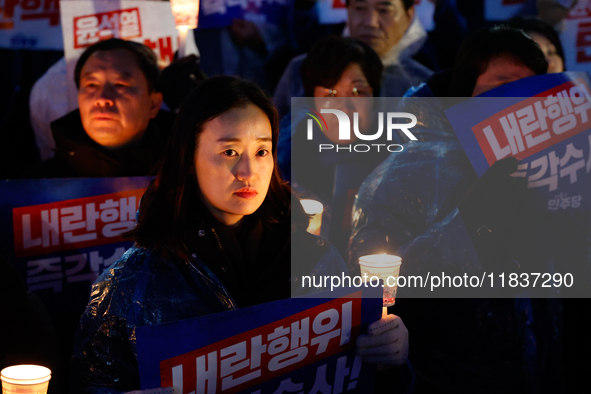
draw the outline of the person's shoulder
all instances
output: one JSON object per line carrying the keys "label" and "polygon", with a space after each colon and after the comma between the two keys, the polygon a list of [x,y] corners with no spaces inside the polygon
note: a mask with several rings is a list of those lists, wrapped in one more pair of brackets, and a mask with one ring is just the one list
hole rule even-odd
{"label": "person's shoulder", "polygon": [[130,248],[114,263],[104,271],[102,275],[98,278],[97,282],[108,280],[117,277],[133,277],[142,272],[149,272],[160,262],[165,261],[165,259],[158,253],[136,244]]}
{"label": "person's shoulder", "polygon": [[[331,272],[338,273],[345,271],[344,262],[338,250],[327,240],[302,230],[303,231],[295,231],[292,237],[292,249],[294,259],[298,262],[297,267],[301,274],[315,274]],[[292,269],[297,268],[292,263]]]}
{"label": "person's shoulder", "polygon": [[401,59],[401,65],[413,76],[417,78],[422,78],[422,82],[431,76],[435,73],[432,70],[411,57]]}
{"label": "person's shoulder", "polygon": [[308,55],[304,53],[296,56],[293,58],[291,60],[288,65],[289,68],[293,68],[297,67],[297,68],[301,67],[301,65],[306,58],[307,56]]}

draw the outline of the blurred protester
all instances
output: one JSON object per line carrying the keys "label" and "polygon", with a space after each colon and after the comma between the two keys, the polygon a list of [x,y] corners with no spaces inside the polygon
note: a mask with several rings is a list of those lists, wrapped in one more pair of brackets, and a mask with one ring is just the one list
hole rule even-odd
{"label": "blurred protester", "polygon": [[162,151],[166,133],[172,122],[172,114],[160,110],[163,99],[160,82],[160,72],[155,55],[148,47],[134,42],[117,39],[108,39],[88,47],[77,61],[74,78],[78,91],[78,109],[53,122],[51,126],[56,145],[56,152],[54,157],[45,161],[25,174],[26,177],[35,178],[136,176],[147,175],[158,159]]}
{"label": "blurred protester", "polygon": [[[432,74],[431,70],[414,60],[412,56],[419,52],[427,40],[427,34],[414,12],[414,0],[349,0],[347,4],[350,36],[366,43],[376,52],[381,59],[384,69],[383,78],[381,84],[381,95],[385,97],[401,97],[411,87],[419,84]],[[304,93],[300,70],[305,55],[301,55],[292,60],[285,71],[275,91],[274,100],[282,117],[290,111],[291,97],[301,97]]]}
{"label": "blurred protester", "polygon": [[244,18],[234,18],[228,27],[201,29],[195,29],[195,41],[201,54],[201,64],[204,71],[208,76],[223,75],[235,75],[255,81],[259,86],[268,91],[272,91],[276,82],[273,78],[269,77],[266,67],[269,62],[275,55],[276,51],[288,42],[288,34],[286,30],[288,23],[285,19],[276,24],[261,20],[260,15],[255,13],[246,13]]}
{"label": "blurred protester", "polygon": [[[163,323],[280,300],[302,292],[300,274],[333,275],[342,273],[344,262],[331,245],[305,231],[308,218],[299,206],[292,206],[290,188],[281,180],[277,163],[278,116],[271,100],[254,84],[232,77],[216,77],[205,82],[192,92],[181,109],[156,177],[146,192],[140,209],[138,225],[132,232],[136,245],[99,277],[92,290],[89,304],[81,320],[72,362],[76,393],[115,393],[139,388],[139,379],[135,330],[137,326]],[[400,318],[391,315],[369,326],[369,335],[360,336],[357,352],[366,362],[405,366],[408,352],[408,334]],[[295,271],[291,272],[292,246],[301,253],[301,264],[294,264]],[[398,388],[408,384],[408,379],[394,383]]]}
{"label": "blurred protester", "polygon": [[[435,4],[435,8],[433,16],[434,29],[427,32],[429,39],[423,48],[414,58],[434,71],[437,71],[453,67],[454,60],[460,46],[467,34],[468,30],[468,24],[467,19],[463,16],[459,10],[456,0],[424,0]],[[428,63],[425,57],[435,59],[436,63]]]}
{"label": "blurred protester", "polygon": [[[344,101],[330,99],[348,97],[369,97],[380,96],[380,83],[383,67],[377,54],[365,43],[349,38],[332,36],[319,41],[312,49],[303,62],[301,67],[306,98],[311,97],[310,105],[318,111],[323,108],[334,108],[342,110],[349,114],[356,112],[360,113],[361,122],[360,129],[367,130],[371,123],[371,108],[367,108],[368,100],[347,100],[347,108],[337,107]],[[306,118],[299,121],[296,128],[291,128],[292,118],[288,115],[281,120],[278,159],[284,178],[292,182],[292,188],[296,182],[298,187],[320,196],[326,202],[331,201],[335,166],[340,162],[366,160],[377,161],[376,155],[345,155],[332,152],[318,155],[318,149],[310,148],[312,143],[316,146],[321,143],[339,143],[338,134],[338,125],[336,117],[327,116],[325,121],[334,123],[319,131],[314,141],[308,141],[304,136],[306,132]],[[306,153],[305,157],[301,155],[292,156],[292,143],[295,149]],[[308,153],[316,153],[312,158]]]}
{"label": "blurred protester", "polygon": [[575,7],[579,0],[536,0],[536,6],[538,14],[538,17],[560,31],[563,27],[562,25],[570,10]]}
{"label": "blurred protester", "polygon": [[[462,45],[453,71],[436,74],[419,87],[411,90],[401,110],[415,114],[420,121],[414,130],[419,141],[408,143],[403,154],[392,154],[364,181],[355,203],[349,262],[350,269],[356,270],[359,256],[384,252],[402,256],[401,275],[448,275],[481,274],[486,271],[533,272],[548,260],[547,249],[539,246],[551,242],[541,228],[543,221],[530,215],[523,198],[527,183],[524,178],[514,178],[509,175],[517,170],[517,159],[510,158],[497,162],[479,179],[443,111],[450,102],[438,98],[474,96],[515,80],[545,73],[547,68],[544,54],[532,40],[520,31],[507,28],[494,28],[475,32]],[[561,302],[553,299],[426,299],[398,298],[395,311],[403,316],[414,340],[410,359],[417,374],[417,393],[555,393],[564,391],[561,345]],[[398,289],[409,294],[413,289]]]}
{"label": "blurred protester", "polygon": [[[341,232],[331,228],[330,224],[334,215],[336,226],[342,221],[345,212],[333,212],[336,199],[341,198],[345,201],[347,196],[336,196],[335,193],[347,193],[335,190],[335,181],[338,171],[343,177],[344,171],[351,180],[347,189],[357,189],[362,181],[388,154],[385,148],[378,152],[349,154],[332,150],[319,151],[318,144],[352,144],[358,139],[354,134],[349,141],[339,140],[339,125],[336,116],[324,116],[328,126],[321,129],[314,126],[314,140],[308,140],[306,120],[310,118],[303,112],[298,114],[289,114],[283,118],[280,124],[278,159],[284,178],[290,181],[293,188],[304,197],[320,201],[324,206],[322,233],[344,254],[348,240],[349,228]],[[312,49],[303,62],[301,68],[306,97],[310,97],[308,107],[313,108],[318,112],[325,108],[341,110],[353,120],[355,111],[359,117],[359,129],[364,131],[377,129],[377,118],[373,109],[374,103],[371,98],[380,94],[380,83],[383,67],[377,54],[366,44],[348,37],[332,36],[319,41]],[[292,121],[297,126],[292,128]],[[349,96],[353,99],[343,100]]]}
{"label": "blurred protester", "polygon": [[[591,341],[585,339],[589,336],[586,329],[591,323],[591,319],[580,311],[587,310],[591,307],[591,300],[587,298],[566,298],[562,300],[564,319],[564,345],[565,377],[568,387],[568,392],[577,392],[582,385],[586,384],[584,380],[585,372],[591,368],[591,362],[587,356],[591,351]],[[556,30],[546,23],[538,19],[514,18],[508,22],[513,26],[524,30],[540,47],[544,53],[549,66],[548,73],[565,72],[565,59],[562,45]],[[568,223],[561,223],[562,225],[556,234],[562,233],[568,240],[559,237],[555,237],[555,242],[559,240],[564,243],[571,242],[570,250],[575,253],[568,258],[581,265],[581,259],[576,257],[578,247],[572,244],[573,229],[579,229],[578,232],[585,234],[585,230],[581,230],[578,224],[572,221]],[[555,19],[558,13],[546,12],[547,17]],[[560,5],[547,2],[543,7],[560,7]],[[578,237],[574,237],[577,243],[581,243]],[[557,12],[564,14],[566,8]],[[569,2],[564,2],[563,6],[567,6]],[[587,251],[583,250],[583,254]]]}
{"label": "blurred protester", "polygon": [[548,73],[558,73],[566,71],[565,66],[565,60],[564,51],[558,33],[548,24],[540,19],[521,17],[515,17],[508,21],[508,25],[522,30],[539,45],[543,52],[548,63]]}

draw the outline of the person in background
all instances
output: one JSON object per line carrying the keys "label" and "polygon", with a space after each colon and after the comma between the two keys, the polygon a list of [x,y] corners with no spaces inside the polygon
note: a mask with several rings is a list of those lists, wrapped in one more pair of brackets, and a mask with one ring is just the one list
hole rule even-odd
{"label": "person in background", "polygon": [[[316,43],[301,65],[305,96],[311,98],[310,105],[318,111],[343,103],[338,98],[350,97],[354,98],[380,96],[380,84],[383,67],[377,54],[366,44],[348,37],[330,36]],[[317,136],[313,142],[308,141],[303,137],[306,133],[305,119],[298,120],[296,129],[291,127],[293,113],[281,119],[280,128],[278,161],[284,178],[299,185],[303,189],[308,190],[328,201],[332,198],[332,192],[335,165],[342,160],[359,160],[364,155],[339,155],[337,159],[333,154],[302,157],[298,156],[292,157],[292,143],[296,144],[295,148],[301,151],[318,153],[316,149],[306,149],[305,144],[338,143],[338,124],[334,116],[326,116],[326,121],[334,123],[318,131]],[[363,125],[359,127],[366,130],[371,122],[369,108],[357,106],[366,103],[359,100],[348,100],[348,108],[337,108],[351,113],[361,111]],[[323,176],[314,171],[309,170],[322,168]],[[292,179],[292,169],[294,169],[294,179]],[[370,160],[376,159],[372,154]],[[292,167],[292,161],[296,162]]]}
{"label": "person in background", "polygon": [[173,115],[160,109],[163,99],[160,83],[160,73],[155,55],[148,47],[134,42],[117,39],[109,39],[95,44],[87,48],[76,63],[74,79],[78,90],[78,109],[53,122],[51,126],[56,145],[56,155],[23,174],[27,178],[94,177],[106,177],[147,175],[160,156],[167,132],[173,120]]}
{"label": "person in background", "polygon": [[[414,60],[412,56],[419,52],[427,40],[427,34],[414,12],[414,0],[348,0],[347,5],[349,33],[352,38],[365,42],[378,54],[384,67],[381,85],[381,95],[385,97],[401,97],[410,87],[415,86],[426,80],[432,74],[431,70]],[[274,100],[282,117],[290,111],[291,97],[303,97],[304,91],[300,71],[305,55],[300,55],[292,60],[286,69],[274,93]]]}
{"label": "person in background", "polygon": [[[302,111],[285,115],[280,124],[279,149],[278,161],[284,177],[291,182],[292,187],[304,197],[321,201],[324,206],[322,232],[343,254],[348,240],[348,229],[342,232],[337,222],[342,222],[344,212],[334,211],[335,199],[348,197],[334,195],[347,192],[336,191],[335,186],[338,171],[342,178],[344,171],[351,182],[346,189],[356,189],[364,178],[389,154],[385,149],[367,154],[349,154],[332,150],[319,152],[318,144],[348,144],[358,141],[355,135],[348,141],[339,140],[339,125],[336,117],[332,115],[324,115],[328,127],[322,128],[314,126],[314,139],[308,141],[306,120],[310,117]],[[360,118],[359,127],[364,132],[377,129],[377,118],[372,108],[375,104],[371,98],[380,94],[380,84],[383,67],[379,57],[367,44],[349,37],[331,36],[317,42],[303,62],[301,69],[306,96],[310,98],[306,107],[313,108],[318,112],[326,108],[341,110],[353,120],[356,111]],[[336,222],[334,230],[331,225],[333,214]]]}
{"label": "person in background", "polygon": [[[444,97],[471,97],[516,80],[546,73],[548,64],[538,45],[521,31],[508,28],[493,28],[474,32],[462,45],[453,70],[435,75],[420,86],[411,90],[399,110],[415,114],[420,122],[414,129],[419,140],[408,144],[404,154],[392,154],[365,180],[358,193],[353,212],[354,219],[349,259],[350,267],[356,267],[359,256],[384,252],[402,256],[401,275],[461,275],[495,271],[530,272],[548,260],[547,249],[540,246],[548,244],[549,240],[535,215],[529,216],[522,197],[527,188],[526,179],[509,176],[517,170],[517,159],[510,158],[497,162],[479,179],[444,113],[449,102]],[[413,336],[413,350],[409,356],[417,375],[416,393],[549,393],[564,392],[561,321],[562,309],[560,300],[517,298],[491,299],[429,299],[407,298],[413,289],[400,289],[396,307]],[[487,241],[484,227],[493,234]]]}
{"label": "person in background", "polygon": [[205,73],[210,76],[223,75],[234,75],[253,80],[261,87],[268,91],[272,91],[276,83],[276,78],[269,74],[267,67],[274,57],[279,49],[288,44],[287,15],[282,16],[280,21],[272,22],[263,19],[264,15],[253,12],[245,12],[242,18],[235,18],[228,26],[194,30],[195,40],[201,54],[201,65]]}
{"label": "person in background", "polygon": [[548,73],[558,73],[566,71],[565,62],[564,51],[558,34],[551,25],[539,19],[522,17],[516,17],[508,20],[508,25],[522,30],[539,45],[546,58],[548,65]]}
{"label": "person in background", "polygon": [[[287,298],[302,291],[300,275],[314,270],[316,275],[340,275],[344,269],[342,258],[330,244],[306,232],[307,218],[301,207],[291,205],[290,187],[281,180],[277,161],[278,116],[270,98],[254,84],[234,77],[221,76],[207,80],[191,93],[181,108],[155,179],[144,195],[139,214],[138,225],[131,233],[136,243],[121,259],[104,272],[93,286],[88,307],[82,317],[72,358],[75,393],[118,393],[139,388],[135,333],[136,326],[163,323],[246,307]],[[369,334],[361,336],[358,342],[358,353],[366,362],[402,366],[397,385],[408,385],[408,335],[400,317],[391,315],[368,326]],[[291,247],[301,252],[302,259],[294,262],[295,272],[291,272]]]}
{"label": "person in background", "polygon": [[[71,82],[67,80],[67,72],[66,61],[63,57],[54,64],[37,80],[32,88],[29,99],[30,115],[30,124],[34,131],[35,141],[42,161],[54,157],[56,150],[56,143],[52,132],[51,123],[71,112],[68,101],[68,90]],[[162,106],[163,111],[159,113],[157,121],[163,120],[162,125],[164,131],[168,130],[173,119],[173,115],[167,116],[165,111],[176,112],[182,102],[187,96],[190,91],[207,78],[200,66],[200,60],[194,53],[180,59],[176,58],[171,64],[162,70],[160,82],[154,86],[160,86],[164,102]],[[21,171],[26,170],[33,166],[26,166]],[[138,60],[145,55],[139,54]]]}

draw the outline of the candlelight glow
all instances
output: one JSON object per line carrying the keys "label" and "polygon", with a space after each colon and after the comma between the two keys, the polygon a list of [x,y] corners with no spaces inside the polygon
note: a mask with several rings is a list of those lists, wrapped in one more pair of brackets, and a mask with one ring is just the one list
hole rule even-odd
{"label": "candlelight glow", "polygon": [[305,212],[310,215],[321,213],[323,212],[323,204],[320,202],[315,200],[309,199],[302,199],[300,201],[302,205]]}
{"label": "candlelight glow", "polygon": [[307,230],[310,233],[319,236],[321,231],[322,219],[322,213],[324,208],[322,203],[318,201],[309,199],[302,199],[300,201],[304,210],[307,214],[311,215],[311,217]]}
{"label": "candlelight glow", "polygon": [[2,382],[2,393],[45,394],[47,393],[49,381],[51,378],[51,370],[45,367],[36,365],[15,365],[3,369],[0,373],[0,379]]}
{"label": "candlelight glow", "polygon": [[397,281],[399,276],[401,263],[401,257],[387,254],[383,254],[378,254],[362,256],[359,259],[360,268],[362,276],[366,275],[367,282],[370,282],[372,277],[376,277],[384,281],[383,294],[383,306],[386,307],[394,305],[397,291]]}
{"label": "candlelight glow", "polygon": [[363,263],[373,265],[377,267],[381,265],[385,265],[394,264],[401,262],[401,258],[399,256],[391,255],[384,253],[382,254],[378,254],[362,256],[359,259],[360,263],[363,262]]}
{"label": "candlelight glow", "polygon": [[199,0],[170,0],[173,15],[175,19],[175,23],[177,27],[185,27],[189,29],[196,29],[198,22]]}

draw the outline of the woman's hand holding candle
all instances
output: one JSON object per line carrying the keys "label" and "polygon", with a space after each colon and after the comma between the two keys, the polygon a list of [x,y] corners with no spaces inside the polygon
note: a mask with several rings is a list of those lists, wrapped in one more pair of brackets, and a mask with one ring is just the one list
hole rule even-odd
{"label": "woman's hand holding candle", "polygon": [[362,334],[357,339],[357,355],[363,358],[363,362],[375,364],[402,365],[407,361],[409,345],[408,335],[408,331],[400,317],[391,314],[383,316],[380,320],[371,323],[368,327],[368,335]]}

